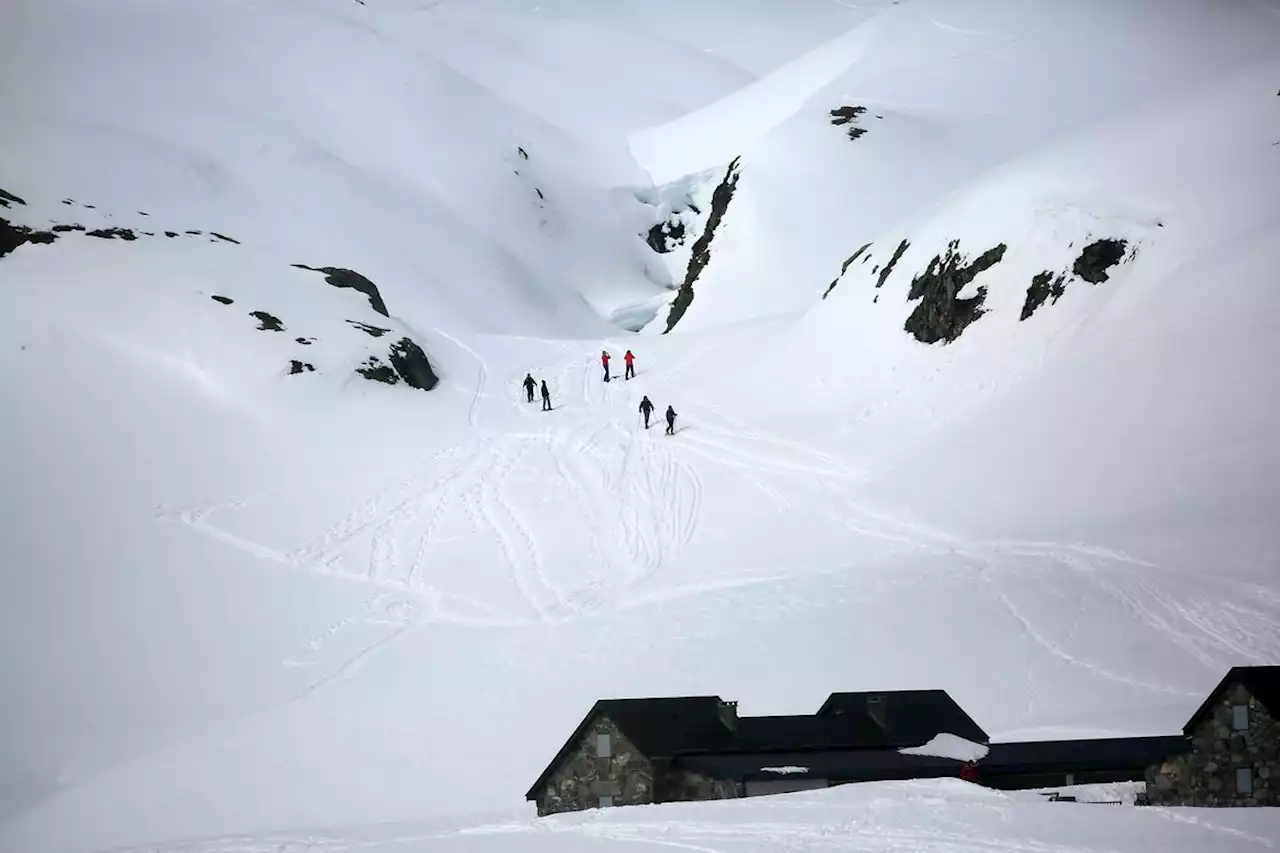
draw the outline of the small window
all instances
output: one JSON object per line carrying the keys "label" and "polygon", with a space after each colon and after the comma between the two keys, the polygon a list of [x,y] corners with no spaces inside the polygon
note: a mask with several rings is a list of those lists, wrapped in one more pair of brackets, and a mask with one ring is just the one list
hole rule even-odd
{"label": "small window", "polygon": [[1072,786],[1075,784],[1074,779],[1074,773],[1065,773],[1064,786]]}
{"label": "small window", "polygon": [[604,758],[611,757],[612,753],[611,748],[611,739],[609,734],[598,734],[596,740],[596,745],[597,757]]}
{"label": "small window", "polygon": [[1252,768],[1238,768],[1236,771],[1236,788],[1238,794],[1247,795],[1252,794],[1253,790],[1252,779]]}
{"label": "small window", "polygon": [[1239,731],[1247,730],[1249,725],[1248,705],[1234,705],[1232,708],[1232,722],[1234,730]]}
{"label": "small window", "polygon": [[614,803],[612,795],[601,795],[599,798],[599,807],[602,808],[612,807]]}

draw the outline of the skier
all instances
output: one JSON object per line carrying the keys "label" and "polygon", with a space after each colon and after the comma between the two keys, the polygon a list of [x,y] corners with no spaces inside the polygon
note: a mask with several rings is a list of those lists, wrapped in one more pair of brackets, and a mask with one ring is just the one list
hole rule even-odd
{"label": "skier", "polygon": [[607,350],[602,352],[601,358],[604,372],[604,382],[610,382],[610,368],[609,366],[610,356]]}
{"label": "skier", "polygon": [[552,409],[550,399],[550,395],[548,387],[544,379],[543,381],[542,379],[540,391],[542,400],[542,411],[549,411]]}
{"label": "skier", "polygon": [[527,401],[530,403],[534,401],[535,381],[531,375],[528,373],[523,381],[523,385],[527,393]]}
{"label": "skier", "polygon": [[673,407],[669,405],[665,414],[667,425],[665,435],[674,435],[674,430],[675,420],[677,415]]}
{"label": "skier", "polygon": [[633,378],[635,374],[634,365],[634,354],[628,349],[624,355],[625,369],[624,379],[628,379]]}
{"label": "skier", "polygon": [[645,429],[649,429],[650,423],[649,425],[650,416],[654,408],[653,405],[647,396],[644,396],[639,406],[639,411],[643,416]]}

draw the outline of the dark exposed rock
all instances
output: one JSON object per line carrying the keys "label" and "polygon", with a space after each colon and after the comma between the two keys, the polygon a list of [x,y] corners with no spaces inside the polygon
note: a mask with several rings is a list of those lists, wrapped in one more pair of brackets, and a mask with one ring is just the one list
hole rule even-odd
{"label": "dark exposed rock", "polygon": [[1031,317],[1038,308],[1052,295],[1052,305],[1064,294],[1066,289],[1065,278],[1063,274],[1057,275],[1056,279],[1051,271],[1046,270],[1034,276],[1031,284],[1028,288],[1025,301],[1020,316],[1020,321],[1024,321]]}
{"label": "dark exposed rock", "polygon": [[52,227],[51,231],[62,233],[75,231],[80,232],[85,232],[85,226],[77,224],[59,224]]}
{"label": "dark exposed rock", "polygon": [[139,214],[143,216],[149,216],[150,214],[146,212],[142,211],[138,211]]}
{"label": "dark exposed rock", "polygon": [[74,200],[69,198],[67,199],[62,200],[63,205],[70,205],[74,204]]}
{"label": "dark exposed rock", "polygon": [[290,362],[291,364],[290,375],[299,374],[305,372],[314,372],[315,368],[312,364],[300,361],[295,359]]}
{"label": "dark exposed rock", "polygon": [[363,276],[351,270],[333,267],[316,268],[301,264],[292,264],[293,267],[324,274],[327,282],[334,287],[355,289],[368,297],[371,307],[378,313],[389,317],[389,313],[376,285]]}
{"label": "dark exposed rock", "polygon": [[298,344],[308,346],[312,344],[315,339],[313,338],[298,337],[294,339]]}
{"label": "dark exposed rock", "polygon": [[859,248],[847,259],[843,263],[839,274],[830,284],[821,298],[826,299],[830,292],[834,289],[849,267],[854,262],[865,253],[865,252],[873,243],[867,243]]}
{"label": "dark exposed rock", "polygon": [[391,331],[391,330],[352,320],[345,320],[350,324],[373,337],[378,338]]}
{"label": "dark exposed rock", "polygon": [[687,231],[684,221],[672,217],[651,227],[646,238],[646,244],[657,253],[669,253],[677,246],[684,244]]}
{"label": "dark exposed rock", "polygon": [[984,313],[982,308],[987,292],[986,287],[979,287],[975,296],[968,298],[958,298],[958,293],[981,273],[1001,260],[1007,248],[1003,243],[986,251],[967,266],[957,250],[959,241],[954,239],[948,246],[945,256],[935,256],[930,262],[925,272],[912,279],[908,300],[921,300],[904,323],[904,329],[921,342],[931,344],[938,341],[953,342],[973,322]]}
{"label": "dark exposed rock", "polygon": [[1108,269],[1122,261],[1128,245],[1125,240],[1103,239],[1086,246],[1073,264],[1072,272],[1083,280],[1096,284],[1109,280]]}
{"label": "dark exposed rock", "polygon": [[143,231],[142,234],[146,236],[155,236],[155,232]]}
{"label": "dark exposed rock", "polygon": [[694,284],[710,260],[710,248],[715,232],[721,221],[734,194],[740,175],[739,167],[740,157],[736,157],[729,165],[723,179],[713,192],[711,208],[704,231],[693,246],[685,277],[671,306],[664,334],[669,333],[687,310],[694,297]]}
{"label": "dark exposed rock", "polygon": [[898,261],[906,251],[910,244],[908,240],[903,239],[896,249],[886,265],[880,273],[875,287],[878,289],[884,284]]}
{"label": "dark exposed rock", "polygon": [[541,190],[535,187],[535,191],[538,196],[540,200],[545,200],[545,196]]}
{"label": "dark exposed rock", "polygon": [[517,151],[520,157],[525,160],[529,159],[527,152],[523,148],[518,146]]}
{"label": "dark exposed rock", "polygon": [[9,208],[13,202],[14,203],[25,206],[26,202],[21,198],[0,188],[0,207]]}
{"label": "dark exposed rock", "polygon": [[233,304],[234,300],[232,298],[220,295],[211,295],[211,299],[222,304],[227,305]]}
{"label": "dark exposed rock", "polygon": [[404,337],[390,347],[389,360],[401,378],[412,388],[429,391],[435,387],[439,380],[431,366],[425,353],[417,344],[408,337]]}
{"label": "dark exposed rock", "polygon": [[91,204],[85,204],[82,206],[88,209],[96,209],[96,206]]}
{"label": "dark exposed rock", "polygon": [[856,124],[859,117],[867,111],[864,106],[844,106],[830,111],[832,126],[846,126],[847,134],[851,140],[856,140],[866,133],[866,128],[861,127]]}
{"label": "dark exposed rock", "polygon": [[211,236],[219,240],[239,245],[239,241],[229,237],[221,234],[217,232],[209,232]]}
{"label": "dark exposed rock", "polygon": [[258,330],[280,331],[284,331],[284,327],[279,319],[264,311],[254,311],[249,314],[258,319],[260,323]]}
{"label": "dark exposed rock", "polygon": [[169,231],[165,231],[164,233],[166,237],[171,238],[175,238],[179,236],[178,232]]}
{"label": "dark exposed rock", "polygon": [[127,241],[136,241],[139,237],[130,229],[114,227],[113,228],[97,229],[87,232],[87,236],[90,236],[105,239],[119,239]]}
{"label": "dark exposed rock", "polygon": [[13,225],[7,220],[0,218],[0,257],[4,257],[17,248],[27,243],[46,244],[54,242],[57,238],[56,234],[46,231],[37,231],[25,226]]}
{"label": "dark exposed rock", "polygon": [[187,230],[184,232],[188,235],[198,236],[202,234],[202,231],[198,230]]}
{"label": "dark exposed rock", "polygon": [[382,363],[378,357],[370,356],[361,366],[356,368],[356,372],[367,379],[393,385],[398,383],[399,377],[395,370],[390,366]]}

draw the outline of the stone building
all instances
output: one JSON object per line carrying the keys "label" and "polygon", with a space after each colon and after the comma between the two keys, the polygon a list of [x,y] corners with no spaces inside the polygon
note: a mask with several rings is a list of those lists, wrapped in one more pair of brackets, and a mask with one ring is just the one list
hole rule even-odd
{"label": "stone building", "polygon": [[1232,668],[1183,728],[1190,747],[1183,754],[1169,755],[1146,769],[1146,801],[1153,805],[1200,806],[1280,806],[1280,665]]}

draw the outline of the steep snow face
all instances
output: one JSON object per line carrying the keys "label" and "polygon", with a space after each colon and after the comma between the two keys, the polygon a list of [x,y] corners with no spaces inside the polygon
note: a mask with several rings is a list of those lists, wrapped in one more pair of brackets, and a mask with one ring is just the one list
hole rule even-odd
{"label": "steep snow face", "polygon": [[[512,809],[592,701],[602,696],[720,693],[754,714],[811,713],[832,689],[945,688],[997,739],[1018,731],[1159,734],[1176,730],[1228,666],[1280,656],[1277,510],[1276,263],[1277,24],[1266,3],[781,3],[455,3],[316,0],[183,4],[33,0],[7,6],[0,44],[1,110],[1,218],[40,230],[80,225],[0,257],[0,550],[10,568],[0,574],[0,849],[68,851],[247,832],[242,846],[385,836],[373,829],[254,835],[280,829],[446,818]],[[1041,836],[1042,818],[983,795],[944,807],[957,837],[994,832],[986,816],[1029,823],[1008,845],[1114,846],[1128,817],[1098,816]],[[623,335],[606,317],[659,332],[729,163],[740,154],[741,178],[716,230],[688,312],[671,334]],[[865,788],[880,810],[805,811],[800,824],[892,827],[918,847],[925,788]],[[431,391],[366,380],[403,336],[421,346],[440,381]],[[601,381],[603,349],[637,352],[637,379]],[[659,221],[682,223],[685,241],[660,257],[644,239]],[[376,286],[379,299],[298,266],[345,269]],[[524,375],[548,382],[552,410],[524,401]],[[1248,815],[1206,832],[1275,835]],[[635,812],[587,817],[584,827],[643,821]],[[693,817],[674,844],[708,845]],[[592,836],[589,844],[631,842],[635,828]],[[648,431],[637,408],[642,394],[658,406]],[[675,435],[661,434],[666,406],[677,411]]]}

